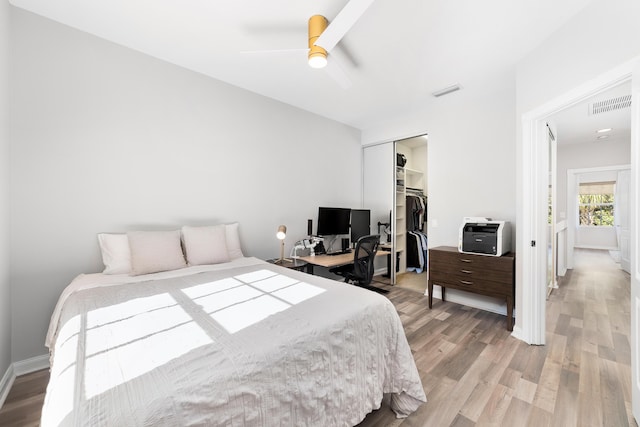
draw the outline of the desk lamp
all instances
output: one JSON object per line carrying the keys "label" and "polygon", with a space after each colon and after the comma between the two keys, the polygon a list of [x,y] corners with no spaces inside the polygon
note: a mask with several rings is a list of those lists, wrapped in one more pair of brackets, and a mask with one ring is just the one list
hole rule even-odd
{"label": "desk lamp", "polygon": [[276,236],[281,242],[280,258],[274,263],[282,263],[286,261],[291,262],[291,260],[289,259],[284,258],[284,250],[285,242],[284,242],[286,235],[286,230],[287,230],[285,225],[280,225],[277,231]]}

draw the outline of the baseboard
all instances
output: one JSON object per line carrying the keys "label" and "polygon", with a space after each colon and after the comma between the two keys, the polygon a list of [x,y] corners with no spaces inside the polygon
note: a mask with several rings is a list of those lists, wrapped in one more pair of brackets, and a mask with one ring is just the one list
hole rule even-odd
{"label": "baseboard", "polygon": [[13,365],[9,365],[9,367],[0,381],[0,407],[1,409],[8,395],[11,388],[16,377],[14,370]]}
{"label": "baseboard", "polygon": [[49,355],[46,354],[21,361],[15,362],[11,364],[0,381],[0,409],[1,409],[16,378],[16,377],[40,370],[49,368]]}
{"label": "baseboard", "polygon": [[522,330],[520,327],[516,327],[514,324],[514,328],[511,335],[512,336],[517,339],[521,341],[525,341],[524,340],[522,337]]}
{"label": "baseboard", "polygon": [[386,275],[387,273],[387,269],[385,268],[374,269],[374,276]]}
{"label": "baseboard", "polygon": [[13,363],[13,368],[16,376],[20,376],[40,370],[49,368],[49,356],[50,355],[46,354]]}
{"label": "baseboard", "polygon": [[608,250],[606,251],[613,250],[617,250],[620,248],[616,247],[605,246],[589,245],[574,245],[574,248],[579,249],[584,249],[603,250]]}

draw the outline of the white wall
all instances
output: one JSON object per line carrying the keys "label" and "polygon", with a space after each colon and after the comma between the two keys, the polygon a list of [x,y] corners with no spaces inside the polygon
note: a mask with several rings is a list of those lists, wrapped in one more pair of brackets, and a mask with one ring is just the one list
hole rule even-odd
{"label": "white wall", "polygon": [[[593,168],[601,169],[611,166],[629,165],[631,161],[630,152],[630,141],[619,140],[613,141],[579,144],[559,145],[557,161],[558,179],[557,199],[559,215],[565,214],[568,226],[575,229],[575,247],[598,249],[614,249],[618,247],[617,232],[614,227],[597,227],[579,226],[575,206],[568,206],[567,203],[577,203],[577,193],[567,194],[567,171],[571,169],[573,174],[578,170]],[[598,172],[582,173],[576,175],[577,183],[612,181],[617,181],[617,170],[602,170]]]}
{"label": "white wall", "polygon": [[[96,239],[96,232],[175,228],[183,224],[208,224],[238,220],[241,224],[241,239],[246,255],[268,258],[280,255],[275,232],[280,223],[288,226],[287,253],[295,239],[306,235],[307,218],[316,218],[318,206],[361,206],[361,155],[360,132],[354,129],[169,64],[12,7],[13,49],[15,69],[12,106],[11,187],[12,214],[11,231],[13,330],[13,361],[44,354],[44,336],[53,307],[62,289],[79,273],[98,271],[101,267]],[[332,164],[330,172],[321,166]]]}
{"label": "white wall", "polygon": [[[631,163],[630,150],[630,141],[619,140],[610,142],[598,143],[594,143],[558,145],[557,158],[557,210],[559,214],[568,214],[567,201],[567,169],[577,169],[594,168],[608,166],[627,165]],[[559,215],[559,219],[563,219]]]}
{"label": "white wall", "polygon": [[9,89],[8,77],[9,71],[9,41],[10,7],[8,1],[0,0],[0,175],[0,303],[0,381],[11,363],[11,298],[9,275],[9,107],[8,95]]}
{"label": "white wall", "polygon": [[517,106],[520,113],[530,111],[572,89],[635,57],[640,53],[640,28],[637,24],[640,14],[640,3],[636,0],[592,0],[592,2],[539,46],[520,61],[517,66]]}
{"label": "white wall", "polygon": [[462,91],[440,98],[430,108],[404,115],[400,118],[383,122],[373,128],[363,130],[363,144],[427,133],[429,138],[427,176],[430,217],[429,246],[457,245],[459,227],[464,216],[486,216],[509,221],[515,221],[515,199],[514,166],[515,146],[513,142],[515,127],[513,117],[515,94],[513,74],[497,77],[495,82],[488,82],[484,87],[466,87]]}
{"label": "white wall", "polygon": [[[580,226],[575,214],[568,218],[568,224],[575,228],[575,247],[594,249],[605,249],[607,250],[618,249],[618,244],[617,231],[616,227],[586,226]],[[576,170],[572,171],[575,176],[575,180],[577,184],[598,182],[613,182],[617,181],[619,169],[613,169],[607,170],[605,165],[605,169],[592,172],[576,173]],[[573,195],[568,195],[570,199],[577,202],[577,191],[572,191]],[[626,162],[624,162],[624,156],[622,156],[623,163],[617,165],[628,165],[630,162],[630,157],[626,157]],[[574,207],[573,212],[578,210]]]}
{"label": "white wall", "polygon": [[[427,233],[429,248],[443,245],[457,246],[459,228],[464,216],[485,216],[513,222],[515,227],[515,150],[514,137],[515,83],[513,71],[484,83],[482,87],[466,86],[461,91],[439,98],[427,108],[402,115],[398,119],[388,120],[363,131],[363,144],[396,139],[428,133],[428,160],[427,170],[429,217]],[[463,294],[452,290],[447,292],[447,299],[479,306],[501,312],[505,312],[505,305],[498,301],[471,294]]]}

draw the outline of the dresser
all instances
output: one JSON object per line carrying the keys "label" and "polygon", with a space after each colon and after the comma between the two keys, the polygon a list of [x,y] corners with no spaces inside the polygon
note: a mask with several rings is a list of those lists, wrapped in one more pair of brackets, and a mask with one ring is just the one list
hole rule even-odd
{"label": "dresser", "polygon": [[441,246],[429,250],[428,306],[432,307],[434,285],[441,286],[442,290],[442,301],[445,301],[445,288],[451,288],[498,298],[506,300],[507,308],[507,329],[513,331],[513,309],[515,293],[515,253],[509,253],[499,257],[461,253],[455,247]]}

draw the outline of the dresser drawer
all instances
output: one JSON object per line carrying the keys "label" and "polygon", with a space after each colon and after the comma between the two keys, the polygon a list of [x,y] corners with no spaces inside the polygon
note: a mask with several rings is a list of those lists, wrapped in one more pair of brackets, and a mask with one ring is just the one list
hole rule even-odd
{"label": "dresser drawer", "polygon": [[453,269],[457,270],[460,269],[489,271],[503,272],[511,274],[513,271],[513,257],[508,255],[499,257],[486,256],[438,250],[430,250],[429,255],[429,259],[430,267],[448,270]]}
{"label": "dresser drawer", "polygon": [[487,269],[476,263],[467,264],[463,263],[449,264],[436,261],[429,264],[429,277],[434,277],[433,274],[442,274],[444,277],[452,275],[458,276],[463,280],[477,281],[488,280],[503,283],[509,285],[513,284],[513,271],[506,271]]}
{"label": "dresser drawer", "polygon": [[483,277],[481,274],[471,275],[433,271],[429,271],[429,279],[433,284],[482,294],[498,296],[513,296],[513,281],[499,281],[491,280],[485,276]]}

